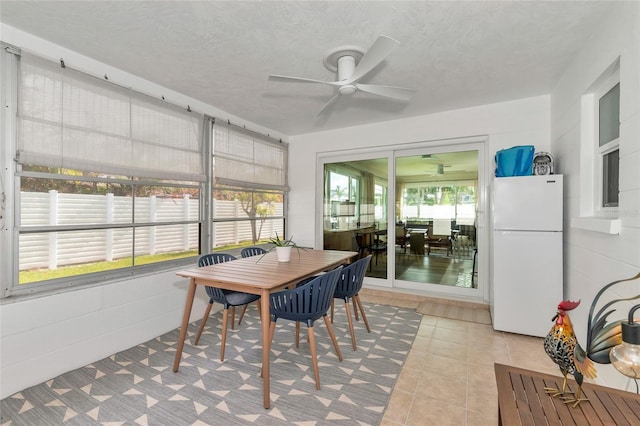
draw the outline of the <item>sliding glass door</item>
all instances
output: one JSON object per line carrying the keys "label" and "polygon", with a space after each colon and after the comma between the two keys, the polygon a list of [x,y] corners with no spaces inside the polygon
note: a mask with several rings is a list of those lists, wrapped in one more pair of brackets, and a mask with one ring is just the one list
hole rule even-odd
{"label": "sliding glass door", "polygon": [[396,247],[395,268],[395,280],[404,281],[405,287],[426,289],[433,285],[467,288],[477,288],[474,264],[477,236],[476,232],[478,200],[478,150],[473,150],[429,153],[398,152],[395,158],[396,214]]}
{"label": "sliding glass door", "polygon": [[479,171],[484,145],[482,140],[473,142],[442,145],[425,144],[422,148],[398,149],[381,152],[321,158],[323,219],[322,228],[322,247],[326,249],[358,251],[360,257],[372,254],[371,265],[367,272],[365,283],[380,286],[475,297],[480,295],[478,252],[479,240],[478,226],[484,192]]}
{"label": "sliding glass door", "polygon": [[387,256],[388,190],[388,158],[376,158],[370,159],[324,163],[323,228],[323,248],[328,249],[357,251],[362,256],[373,254],[372,261],[367,276],[383,279],[387,279]]}

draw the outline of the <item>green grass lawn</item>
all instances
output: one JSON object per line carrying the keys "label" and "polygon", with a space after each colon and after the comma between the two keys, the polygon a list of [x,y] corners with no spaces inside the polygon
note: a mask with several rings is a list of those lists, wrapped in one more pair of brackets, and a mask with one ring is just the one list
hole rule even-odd
{"label": "green grass lawn", "polygon": [[[25,284],[59,278],[69,277],[105,271],[128,268],[132,266],[132,258],[124,258],[108,262],[104,261],[68,266],[64,266],[54,270],[44,269],[39,269],[20,271],[19,278],[19,284]],[[151,255],[137,256],[135,259],[136,266],[145,265],[183,258],[197,256],[198,254],[197,249],[185,252],[166,253]],[[250,241],[237,244],[232,244],[216,247],[215,252],[222,252],[230,250],[255,245]],[[262,241],[255,244],[265,243]]]}

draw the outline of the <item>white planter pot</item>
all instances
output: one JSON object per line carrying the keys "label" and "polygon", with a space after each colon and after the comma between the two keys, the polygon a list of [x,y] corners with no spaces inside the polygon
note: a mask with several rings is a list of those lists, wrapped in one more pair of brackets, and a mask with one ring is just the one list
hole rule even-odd
{"label": "white planter pot", "polygon": [[275,247],[277,257],[279,262],[288,262],[290,261],[291,253],[293,247],[289,246],[287,247]]}

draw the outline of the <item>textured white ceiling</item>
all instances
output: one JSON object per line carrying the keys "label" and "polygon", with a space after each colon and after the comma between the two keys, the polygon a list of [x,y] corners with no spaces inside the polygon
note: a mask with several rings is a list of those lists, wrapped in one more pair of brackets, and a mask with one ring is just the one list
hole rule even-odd
{"label": "textured white ceiling", "polygon": [[[288,135],[312,132],[545,94],[549,93],[566,66],[601,20],[616,4],[611,2],[553,1],[544,2],[442,1],[378,1],[374,2],[332,1],[241,2],[229,1],[4,1],[0,1],[0,20],[9,25],[207,103],[231,114]],[[318,117],[317,112],[334,95],[332,86],[266,81],[271,73],[334,81],[336,76],[323,67],[322,58],[327,51],[341,45],[355,45],[367,49],[380,34],[389,35],[402,43],[382,64],[360,82],[416,88],[417,92],[408,104],[360,93],[340,99],[328,113]]]}

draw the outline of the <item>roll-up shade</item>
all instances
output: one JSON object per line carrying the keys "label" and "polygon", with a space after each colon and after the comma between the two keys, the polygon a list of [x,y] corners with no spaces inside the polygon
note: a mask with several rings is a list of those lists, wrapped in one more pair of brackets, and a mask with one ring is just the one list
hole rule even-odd
{"label": "roll-up shade", "polygon": [[201,115],[69,68],[63,68],[57,63],[23,52],[21,58],[19,98],[19,126],[18,159],[19,163],[139,177],[195,181],[207,180],[203,168],[202,129],[205,118]]}
{"label": "roll-up shade", "polygon": [[268,137],[216,120],[213,126],[213,174],[216,186],[229,186],[284,191],[288,191],[286,170],[287,164],[288,145],[274,140]]}

